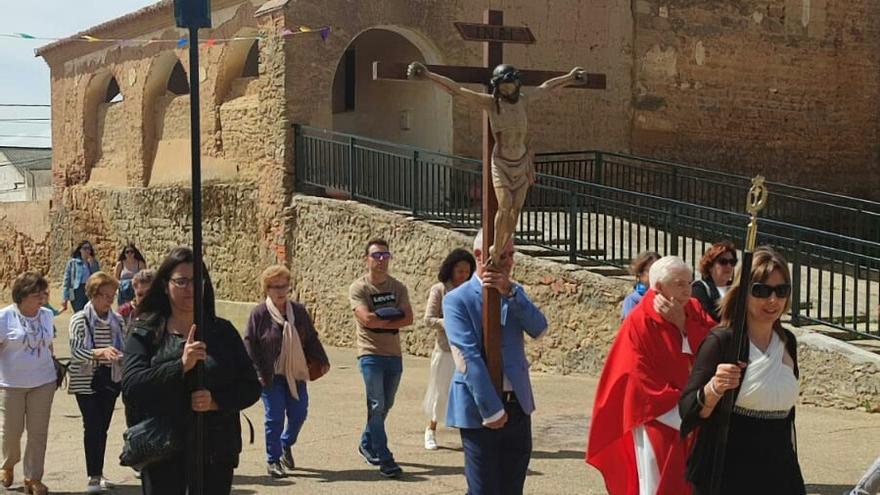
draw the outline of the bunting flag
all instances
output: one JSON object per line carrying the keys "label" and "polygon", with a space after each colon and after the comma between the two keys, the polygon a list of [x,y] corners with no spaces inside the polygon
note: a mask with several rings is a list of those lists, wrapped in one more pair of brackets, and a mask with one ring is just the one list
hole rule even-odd
{"label": "bunting flag", "polygon": [[[5,38],[54,42],[61,41],[79,41],[91,43],[106,43],[121,47],[139,45],[148,45],[154,43],[160,43],[175,44],[176,48],[185,48],[189,43],[187,36],[175,40],[163,39],[112,39],[102,38],[91,35],[81,35],[71,38],[64,38],[42,37],[20,32],[0,33],[0,38]],[[323,41],[327,40],[331,31],[331,26],[325,26],[314,28],[307,26],[300,26],[294,29],[287,27],[282,27],[277,35],[283,38],[305,34],[319,34]],[[253,36],[226,38],[213,38],[200,41],[200,44],[207,48],[213,47],[221,43],[251,40],[266,40],[268,35],[258,34]]]}

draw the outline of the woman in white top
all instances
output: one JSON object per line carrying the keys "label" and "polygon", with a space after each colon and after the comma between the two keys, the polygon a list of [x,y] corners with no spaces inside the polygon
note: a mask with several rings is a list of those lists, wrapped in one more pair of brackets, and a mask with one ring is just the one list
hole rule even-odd
{"label": "woman in white top", "polygon": [[466,250],[458,248],[449,253],[441,265],[438,275],[439,282],[433,285],[430,290],[424,318],[425,323],[436,331],[435,343],[431,358],[429,383],[423,403],[423,407],[430,421],[424,435],[424,447],[430,451],[438,448],[435,437],[437,422],[443,420],[451,381],[454,371],[454,364],[450,348],[443,325],[442,300],[446,293],[470,279],[476,268],[476,262],[472,254]]}
{"label": "woman in white top", "polygon": [[725,240],[714,244],[706,250],[699,263],[699,271],[701,278],[692,283],[692,294],[701,304],[703,308],[716,322],[720,321],[719,304],[730,287],[737,262],[737,252],[734,244],[730,241]]}
{"label": "woman in white top", "polygon": [[111,309],[118,286],[117,279],[103,272],[99,272],[90,276],[85,287],[89,301],[82,310],[71,317],[69,331],[71,359],[68,392],[75,395],[82,416],[84,431],[84,444],[87,472],[89,479],[85,493],[100,493],[113,485],[103,475],[104,460],[108,430],[117,399],[121,391],[124,326],[122,318]]}
{"label": "woman in white top", "polygon": [[795,406],[799,393],[797,354],[797,344],[793,334],[781,326],[780,317],[790,306],[791,278],[787,263],[778,253],[768,248],[760,248],[754,252],[746,311],[746,326],[749,343],[749,363],[727,364],[722,358],[733,343],[731,327],[735,311],[737,292],[746,289],[739,286],[739,275],[721,304],[721,324],[709,334],[701,345],[687,386],[681,396],[679,408],[682,419],[681,434],[686,435],[699,427],[695,446],[688,461],[687,478],[694,484],[694,495],[709,494],[710,489],[719,423],[715,408],[726,391],[735,393],[735,405],[730,418],[728,439],[721,476],[721,494],[780,495],[805,495],[805,486],[797,458],[794,426]]}
{"label": "woman in white top", "polygon": [[53,315],[51,311],[42,307],[48,298],[48,283],[40,273],[26,272],[16,278],[12,287],[13,304],[0,310],[0,412],[2,416],[2,466],[0,470],[0,483],[8,489],[12,484],[14,467],[21,459],[20,441],[23,431],[27,427],[27,442],[24,455],[24,493],[41,495],[48,493],[48,489],[42,482],[50,414],[56,385],[56,373],[53,360],[53,340],[54,336]]}

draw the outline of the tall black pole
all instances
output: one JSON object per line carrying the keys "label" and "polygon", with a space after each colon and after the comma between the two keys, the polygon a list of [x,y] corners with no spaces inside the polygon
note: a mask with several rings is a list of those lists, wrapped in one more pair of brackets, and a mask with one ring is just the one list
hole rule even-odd
{"label": "tall black pole", "polygon": [[[202,239],[202,221],[200,124],[199,63],[198,26],[189,26],[189,65],[191,124],[191,177],[192,200],[192,245],[194,260],[194,292],[196,340],[203,340],[204,331],[203,270]],[[203,495],[204,479],[204,412],[195,412],[194,472],[192,474],[190,495]],[[196,364],[195,371],[197,384],[196,388],[200,390],[204,388],[204,363],[200,361]]]}

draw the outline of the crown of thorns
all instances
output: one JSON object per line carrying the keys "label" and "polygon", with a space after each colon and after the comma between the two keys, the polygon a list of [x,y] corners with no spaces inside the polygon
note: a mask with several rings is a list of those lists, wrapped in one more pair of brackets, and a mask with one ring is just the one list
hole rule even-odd
{"label": "crown of thorns", "polygon": [[496,67],[493,71],[493,76],[491,80],[491,87],[496,88],[503,83],[520,82],[520,73],[514,66],[503,64]]}

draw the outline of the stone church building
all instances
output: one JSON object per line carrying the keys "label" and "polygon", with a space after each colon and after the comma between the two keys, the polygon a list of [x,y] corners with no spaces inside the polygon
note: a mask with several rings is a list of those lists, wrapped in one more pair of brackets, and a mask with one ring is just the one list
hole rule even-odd
{"label": "stone church building", "polygon": [[[225,298],[253,298],[255,274],[266,262],[287,261],[296,241],[296,218],[285,210],[294,192],[292,124],[298,123],[478,157],[481,116],[428,84],[371,80],[372,61],[422,61],[435,64],[480,65],[481,45],[461,40],[453,21],[480,22],[484,8],[503,9],[506,25],[528,25],[538,40],[534,45],[506,45],[505,61],[524,68],[565,71],[576,65],[607,75],[607,90],[562,91],[555,99],[534,106],[531,117],[532,144],[539,151],[602,149],[655,157],[746,174],[761,172],[772,180],[880,199],[880,106],[880,3],[872,0],[767,0],[763,1],[551,0],[212,0],[213,29],[201,31],[202,39],[254,38],[201,46],[200,80],[207,258],[213,263],[219,294]],[[93,239],[107,263],[126,239],[136,240],[143,250],[158,253],[180,242],[179,232],[188,230],[189,124],[188,51],[171,43],[82,42],[83,35],[106,39],[178,39],[184,32],[174,27],[173,2],[166,0],[38,49],[51,70],[52,98],[54,195],[51,244],[53,273],[59,273],[70,247],[81,238]],[[282,37],[283,29],[331,27],[327,40],[315,33]]]}

